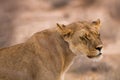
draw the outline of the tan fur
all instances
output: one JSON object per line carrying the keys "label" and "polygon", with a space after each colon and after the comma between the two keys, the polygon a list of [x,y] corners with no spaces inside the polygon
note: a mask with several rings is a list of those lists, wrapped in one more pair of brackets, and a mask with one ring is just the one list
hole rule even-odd
{"label": "tan fur", "polygon": [[[64,25],[56,25],[59,27],[56,29],[50,29],[46,30],[36,33],[28,40],[24,43],[23,43],[13,46],[6,48],[0,49],[0,80],[61,80],[61,78],[62,74],[66,71],[68,67],[76,56],[82,53],[83,54],[89,55],[92,56],[96,56],[97,54],[97,50],[94,48],[97,46],[100,44],[101,44],[101,42],[97,35],[98,35],[98,29],[95,27],[99,25],[89,22],[76,22],[66,26]],[[90,39],[87,41],[89,42],[82,40],[82,38],[87,35]]]}

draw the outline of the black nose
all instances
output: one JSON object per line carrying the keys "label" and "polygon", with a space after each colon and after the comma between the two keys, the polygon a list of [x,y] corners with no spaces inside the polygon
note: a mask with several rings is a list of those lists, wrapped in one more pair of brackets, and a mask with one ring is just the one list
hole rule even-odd
{"label": "black nose", "polygon": [[103,46],[101,45],[100,45],[95,48],[100,51],[101,51],[101,50]]}

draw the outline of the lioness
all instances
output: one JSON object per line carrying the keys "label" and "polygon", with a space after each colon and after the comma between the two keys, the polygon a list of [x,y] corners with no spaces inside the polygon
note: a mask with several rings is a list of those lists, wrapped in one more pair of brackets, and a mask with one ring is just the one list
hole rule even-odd
{"label": "lioness", "polygon": [[101,52],[102,47],[102,43],[100,39],[100,35],[99,31],[100,25],[100,20],[95,20],[97,21],[89,22],[85,21],[77,22],[67,25],[63,25],[57,24],[57,28],[53,29],[50,29],[35,33],[33,36],[24,43],[19,44],[14,46],[9,47],[0,49],[0,80],[60,80],[64,79],[60,77],[63,75],[63,74],[68,68],[71,63],[75,57],[80,55],[83,54],[87,56],[89,58],[93,58],[100,57],[102,53]]}

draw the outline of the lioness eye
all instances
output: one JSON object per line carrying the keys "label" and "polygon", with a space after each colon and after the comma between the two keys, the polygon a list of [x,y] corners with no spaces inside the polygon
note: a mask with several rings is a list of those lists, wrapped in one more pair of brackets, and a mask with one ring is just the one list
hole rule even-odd
{"label": "lioness eye", "polygon": [[79,38],[82,40],[84,40],[84,38],[80,36]]}
{"label": "lioness eye", "polygon": [[86,45],[88,40],[89,39],[85,38],[85,36],[81,37],[79,37]]}
{"label": "lioness eye", "polygon": [[84,37],[86,38],[84,39],[89,40],[87,36]]}

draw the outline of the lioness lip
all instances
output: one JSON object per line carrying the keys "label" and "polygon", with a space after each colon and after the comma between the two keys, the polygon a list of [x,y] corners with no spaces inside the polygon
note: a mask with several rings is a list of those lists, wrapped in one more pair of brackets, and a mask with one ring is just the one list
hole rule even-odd
{"label": "lioness lip", "polygon": [[100,53],[96,56],[98,56],[102,55],[102,53]]}
{"label": "lioness lip", "polygon": [[100,54],[93,56],[89,56],[89,55],[86,57],[90,58],[99,57],[99,56],[103,54],[102,53],[98,53]]}

